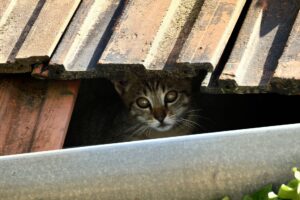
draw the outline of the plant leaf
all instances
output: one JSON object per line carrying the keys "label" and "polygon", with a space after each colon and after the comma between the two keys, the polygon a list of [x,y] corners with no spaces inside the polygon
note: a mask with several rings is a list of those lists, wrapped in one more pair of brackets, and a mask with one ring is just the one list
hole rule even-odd
{"label": "plant leaf", "polygon": [[279,198],[287,199],[291,199],[293,200],[297,198],[297,193],[295,188],[292,188],[284,184],[282,184],[279,190],[278,195]]}
{"label": "plant leaf", "polygon": [[297,180],[300,181],[300,173],[297,168],[293,168],[294,175]]}
{"label": "plant leaf", "polygon": [[278,199],[278,195],[277,195],[272,191],[273,192],[269,192],[268,195],[268,200],[277,200]]}
{"label": "plant leaf", "polygon": [[296,179],[292,179],[287,185],[292,188],[297,188],[299,183],[300,182]]}
{"label": "plant leaf", "polygon": [[272,192],[272,185],[270,184],[263,187],[263,188],[256,192],[251,195],[252,199],[255,200],[268,200],[268,193],[271,192]]}

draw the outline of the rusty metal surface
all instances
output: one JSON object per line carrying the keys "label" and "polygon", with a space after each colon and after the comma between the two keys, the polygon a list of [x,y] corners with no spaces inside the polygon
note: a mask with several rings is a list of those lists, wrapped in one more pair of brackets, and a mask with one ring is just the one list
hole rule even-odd
{"label": "rusty metal surface", "polygon": [[300,150],[298,142],[300,138],[300,124],[241,130],[161,139],[78,148],[49,152],[42,152],[31,154],[0,157],[0,196],[1,200],[27,200],[46,199],[50,200],[59,199],[65,200],[98,199],[130,200],[137,199],[193,199],[202,200],[221,199],[227,194],[234,200],[240,200],[244,194],[249,194],[270,183],[277,185],[291,179],[291,168],[300,165]]}
{"label": "rusty metal surface", "polygon": [[[176,1],[164,0],[159,1],[141,0],[107,0],[91,1],[87,0],[65,1],[36,1],[4,0],[0,6],[0,73],[12,73],[31,72],[34,77],[54,79],[72,79],[101,77],[120,78],[132,73],[142,76],[162,74],[178,76],[195,76],[200,68],[209,72],[206,82],[202,84],[203,91],[210,93],[250,93],[273,92],[288,94],[300,94],[299,77],[298,39],[299,31],[299,19],[294,23],[300,6],[299,0],[180,0]],[[230,55],[228,59],[221,59],[225,55]],[[234,49],[226,48],[234,44]],[[249,8],[245,5],[252,4]],[[238,30],[240,23],[242,28]]]}
{"label": "rusty metal surface", "polygon": [[36,151],[58,149],[62,147],[78,91],[79,85],[79,81],[44,81],[34,80],[27,78],[7,78],[1,77],[0,82],[0,118],[1,122],[0,127],[0,155],[12,154]]}

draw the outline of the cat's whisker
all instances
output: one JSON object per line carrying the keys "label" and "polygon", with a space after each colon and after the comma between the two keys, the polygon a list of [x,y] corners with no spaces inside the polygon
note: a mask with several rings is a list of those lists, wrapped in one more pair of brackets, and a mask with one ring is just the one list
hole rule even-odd
{"label": "cat's whisker", "polygon": [[[133,123],[137,122],[136,124],[132,124],[129,128],[127,127],[121,130],[121,133],[125,129],[125,134],[132,136],[136,136],[137,139],[162,137],[172,135],[186,135],[192,133],[198,127],[202,127],[194,121],[201,117],[198,112],[202,112],[202,109],[197,109],[192,102],[193,97],[187,94],[192,93],[192,79],[158,79],[154,78],[144,80],[137,77],[131,81],[123,82],[118,81],[114,82],[116,90],[120,95],[128,109],[131,118],[125,118],[126,122]],[[163,121],[166,123],[159,123]]]}
{"label": "cat's whisker", "polygon": [[182,124],[184,126],[188,128],[193,128],[195,127],[190,124],[183,121]]}
{"label": "cat's whisker", "polygon": [[192,114],[188,114],[188,116],[195,116],[202,117],[202,115]]}
{"label": "cat's whisker", "polygon": [[205,117],[202,115],[192,114],[188,114],[188,116],[195,117],[199,118],[197,119],[202,119],[206,121],[204,122],[208,122],[212,124],[215,124],[215,122],[211,119],[207,117]]}
{"label": "cat's whisker", "polygon": [[135,129],[140,125],[138,124],[136,124],[130,127],[123,132],[126,132],[133,131]]}
{"label": "cat's whisker", "polygon": [[142,134],[145,130],[146,128],[147,130],[147,126],[143,127],[145,126],[142,126],[140,127],[133,132],[132,135],[138,135]]}
{"label": "cat's whisker", "polygon": [[201,116],[205,116],[201,113],[197,112],[186,112],[186,114],[185,112],[186,116],[196,115]]}
{"label": "cat's whisker", "polygon": [[149,137],[150,139],[150,130],[151,132],[150,128],[147,128],[146,133],[146,137]]}
{"label": "cat's whisker", "polygon": [[129,134],[133,135],[137,135],[135,134],[141,129],[139,128],[135,130],[131,133]]}
{"label": "cat's whisker", "polygon": [[179,127],[181,128],[179,129],[187,128],[185,127],[189,128],[193,128],[190,124],[181,119],[177,119],[176,122],[177,122]]}
{"label": "cat's whisker", "polygon": [[172,118],[176,116],[176,114],[172,114],[174,115],[170,115],[169,118]]}
{"label": "cat's whisker", "polygon": [[202,111],[204,110],[202,109],[192,109],[194,110],[190,110],[185,113],[197,112]]}
{"label": "cat's whisker", "polygon": [[193,121],[183,118],[180,119],[182,120],[195,125],[200,126],[199,124]]}
{"label": "cat's whisker", "polygon": [[191,125],[195,127],[198,127],[204,130],[205,130],[205,127],[200,125],[200,124],[197,123],[193,121],[183,118],[180,119],[184,121],[185,121],[185,122],[190,124]]}
{"label": "cat's whisker", "polygon": [[176,115],[174,114],[173,116],[169,116],[169,118],[176,121]]}
{"label": "cat's whisker", "polygon": [[190,116],[194,116],[199,118],[202,119],[210,120],[210,119],[201,115],[187,115]]}
{"label": "cat's whisker", "polygon": [[143,133],[148,131],[149,129],[149,127],[145,127],[142,132],[143,132]]}
{"label": "cat's whisker", "polygon": [[199,112],[194,111],[196,112],[184,112],[188,115],[193,114],[202,114]]}

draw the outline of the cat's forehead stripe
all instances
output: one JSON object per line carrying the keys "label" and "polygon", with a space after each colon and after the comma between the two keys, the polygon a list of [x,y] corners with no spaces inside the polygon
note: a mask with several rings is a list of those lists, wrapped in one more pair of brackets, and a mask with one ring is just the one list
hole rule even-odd
{"label": "cat's forehead stripe", "polygon": [[156,87],[156,90],[158,90],[160,85],[160,82],[158,80],[156,83],[155,89]]}
{"label": "cat's forehead stripe", "polygon": [[166,88],[164,84],[162,84],[161,88],[162,86],[162,91],[165,92]]}
{"label": "cat's forehead stripe", "polygon": [[154,91],[151,85],[152,84],[150,84],[147,82],[145,82],[145,85],[147,89],[151,92]]}
{"label": "cat's forehead stripe", "polygon": [[143,87],[143,92],[146,97],[147,95],[148,94],[146,89],[144,88]]}

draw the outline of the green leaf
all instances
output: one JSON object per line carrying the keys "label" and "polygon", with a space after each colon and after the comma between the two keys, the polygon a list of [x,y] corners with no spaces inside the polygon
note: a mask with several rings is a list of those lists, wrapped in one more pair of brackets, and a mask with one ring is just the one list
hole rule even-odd
{"label": "green leaf", "polygon": [[270,184],[263,187],[263,188],[256,192],[251,195],[252,199],[255,200],[268,200],[268,193],[271,192],[272,192],[272,185]]}
{"label": "green leaf", "polygon": [[[272,191],[272,185],[268,185],[262,188],[258,191],[250,195],[247,195],[242,198],[242,200],[300,200],[300,172],[297,168],[293,168],[295,179],[290,180],[287,185],[283,184],[282,184],[280,188],[279,187],[278,195]],[[225,197],[221,200],[230,200],[230,198],[229,197]]]}
{"label": "green leaf", "polygon": [[[241,199],[244,200],[269,200],[268,194],[271,192],[272,192],[272,185],[270,184],[268,185],[267,185],[262,188],[258,191],[250,195],[246,195]],[[229,198],[227,199],[223,199],[226,198],[225,196],[222,200],[230,200]],[[274,199],[275,200],[274,197],[272,200]]]}
{"label": "green leaf", "polygon": [[299,181],[300,181],[300,173],[296,167],[292,169],[294,173],[295,178]]}
{"label": "green leaf", "polygon": [[268,200],[278,200],[278,195],[277,195],[272,191],[273,192],[269,192],[268,195]]}
{"label": "green leaf", "polygon": [[287,185],[292,188],[297,188],[299,183],[300,182],[296,179],[292,179]]}
{"label": "green leaf", "polygon": [[292,188],[284,184],[282,184],[279,190],[278,195],[279,198],[287,199],[291,199],[292,200],[297,199],[297,193],[295,188]]}
{"label": "green leaf", "polygon": [[300,192],[300,184],[298,184],[297,189],[296,191],[298,196],[299,196]]}

